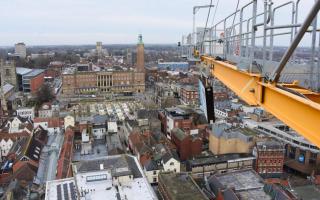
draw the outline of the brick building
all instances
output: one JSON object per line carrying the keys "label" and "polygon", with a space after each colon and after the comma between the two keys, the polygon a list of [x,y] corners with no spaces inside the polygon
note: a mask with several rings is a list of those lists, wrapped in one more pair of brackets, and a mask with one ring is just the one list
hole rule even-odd
{"label": "brick building", "polygon": [[191,158],[200,154],[201,154],[202,150],[202,139],[199,137],[195,135],[190,135],[181,129],[177,128],[174,128],[172,131],[172,142],[176,145],[177,149],[180,159],[181,160],[183,161],[189,158]]}
{"label": "brick building", "polygon": [[121,93],[126,94],[139,93],[143,93],[145,89],[144,46],[141,35],[139,35],[139,40],[137,46],[137,61],[135,69],[118,66],[114,66],[110,67],[112,63],[107,66],[100,66],[94,70],[93,69],[92,63],[86,64],[78,64],[74,67],[65,69],[62,75],[62,93],[65,95],[90,94],[100,94]]}
{"label": "brick building", "polygon": [[193,85],[183,85],[180,90],[181,99],[184,104],[189,104],[194,105],[199,103],[199,101],[198,88]]}
{"label": "brick building", "polygon": [[275,140],[268,140],[266,141],[259,141],[256,143],[256,147],[254,149],[254,153],[256,156],[255,170],[262,176],[267,177],[280,176],[283,172],[284,159],[285,151],[284,146],[279,142]]}
{"label": "brick building", "polygon": [[270,122],[260,122],[256,128],[260,133],[267,135],[276,139],[284,144],[285,152],[285,159],[284,163],[285,169],[292,172],[296,172],[306,176],[309,176],[313,174],[320,174],[320,150],[318,147],[311,143],[293,130],[280,122],[276,121],[274,123]]}
{"label": "brick building", "polygon": [[138,72],[144,72],[145,70],[144,53],[144,45],[141,33],[138,37],[137,52],[137,63],[136,68]]}
{"label": "brick building", "polygon": [[196,134],[201,133],[206,131],[204,131],[208,126],[208,124],[206,118],[204,114],[201,110],[194,109],[184,106],[178,106],[170,108],[165,108],[163,111],[159,112],[158,116],[161,122],[161,131],[165,134],[166,134],[169,139],[171,139],[171,132],[174,128],[178,128],[183,129],[186,133],[190,134],[191,133]]}
{"label": "brick building", "polygon": [[23,91],[25,93],[30,93],[35,94],[43,84],[44,83],[44,79],[45,73],[44,75],[44,70],[40,69],[31,69],[19,67],[17,67],[17,79],[18,87],[19,91]]}
{"label": "brick building", "polygon": [[85,94],[91,94],[102,93],[106,94],[111,92],[116,93],[141,93],[145,91],[145,76],[143,72],[138,72],[134,70],[128,69],[122,67],[116,66],[108,69],[104,71],[79,71],[76,69],[72,69],[70,68],[65,71],[62,76],[62,93],[66,95]]}

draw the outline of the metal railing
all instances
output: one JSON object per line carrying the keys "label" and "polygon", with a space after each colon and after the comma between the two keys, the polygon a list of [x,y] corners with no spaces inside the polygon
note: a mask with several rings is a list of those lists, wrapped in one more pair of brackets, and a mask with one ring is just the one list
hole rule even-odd
{"label": "metal railing", "polygon": [[[301,0],[289,1],[280,5],[274,5],[271,0],[257,1],[259,0],[253,0],[243,6],[211,27],[209,27],[205,30],[201,29],[195,34],[190,34],[188,41],[185,36],[182,45],[182,51],[185,57],[192,58],[194,57],[193,53],[195,49],[199,51],[200,55],[218,56],[222,58],[237,64],[238,68],[252,72],[258,72],[268,78],[278,67],[281,59],[286,49],[281,47],[276,43],[275,39],[279,37],[283,38],[290,43],[293,42],[303,24],[299,22]],[[320,33],[317,40],[317,18],[316,16],[306,32],[312,38],[307,42],[311,44],[307,47],[308,55],[299,55],[297,50],[291,55],[281,76],[279,81],[287,82],[288,81],[299,80],[302,85],[317,90],[320,86],[320,44],[315,44],[320,38]],[[281,12],[286,8],[285,17],[289,19],[289,23],[279,25],[277,22],[282,22],[283,15]],[[263,11],[258,13],[258,3],[262,3]],[[293,80],[289,80],[285,73],[289,73]],[[301,74],[309,74],[302,77]],[[320,0],[315,0],[316,4]],[[294,78],[294,74],[299,75]]]}

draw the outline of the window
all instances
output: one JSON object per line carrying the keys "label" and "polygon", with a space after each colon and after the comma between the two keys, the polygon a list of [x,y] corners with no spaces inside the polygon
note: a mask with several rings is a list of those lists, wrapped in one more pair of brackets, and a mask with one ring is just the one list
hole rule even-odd
{"label": "window", "polygon": [[174,164],[174,162],[170,162],[170,166],[173,166]]}
{"label": "window", "polygon": [[11,75],[10,70],[11,69],[6,69],[5,71],[5,75],[8,76],[10,76]]}
{"label": "window", "polygon": [[157,178],[153,178],[153,181],[154,183],[157,182]]}
{"label": "window", "polygon": [[156,175],[158,173],[155,171],[153,171],[153,175]]}

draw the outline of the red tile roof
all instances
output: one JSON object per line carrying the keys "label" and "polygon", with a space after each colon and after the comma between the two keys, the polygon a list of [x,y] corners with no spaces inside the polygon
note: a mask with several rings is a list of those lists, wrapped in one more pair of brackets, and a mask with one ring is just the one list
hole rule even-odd
{"label": "red tile roof", "polygon": [[13,140],[14,141],[18,138],[30,136],[30,134],[26,131],[21,131],[23,132],[13,133],[0,133],[0,140],[2,140],[3,139],[7,141],[9,139]]}
{"label": "red tile roof", "polygon": [[65,132],[64,138],[64,142],[61,151],[60,156],[58,162],[57,170],[57,174],[56,178],[59,179],[65,178],[69,177],[71,170],[71,164],[73,152],[73,145],[74,131],[70,128],[68,128]]}
{"label": "red tile roof", "polygon": [[51,128],[60,127],[61,123],[60,124],[60,119],[58,118],[34,118],[33,122],[34,120],[34,124],[35,123],[47,122],[48,123],[48,127]]}

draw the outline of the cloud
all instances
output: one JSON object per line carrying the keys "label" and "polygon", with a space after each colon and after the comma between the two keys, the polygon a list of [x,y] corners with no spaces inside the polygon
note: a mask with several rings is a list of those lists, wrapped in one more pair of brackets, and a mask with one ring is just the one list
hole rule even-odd
{"label": "cloud", "polygon": [[[135,43],[137,34],[142,33],[146,43],[174,43],[180,39],[182,34],[188,33],[192,31],[192,9],[194,5],[204,5],[209,3],[209,0],[116,0],[12,0],[0,0],[0,25],[1,29],[0,36],[0,45],[12,45],[18,41],[23,41],[30,45],[39,44],[82,44],[93,43],[98,40],[104,41],[107,43]],[[220,2],[216,16],[216,22],[235,10],[236,0],[224,0]],[[202,9],[196,14],[197,26],[204,26],[208,10]],[[300,19],[303,19],[304,14],[310,9],[313,1],[302,0],[303,1]],[[288,0],[274,0],[277,5],[285,2]],[[260,12],[264,1],[258,0]],[[250,0],[241,0],[241,6]],[[211,16],[209,23],[211,25],[212,18]],[[215,5],[217,0],[212,0]]]}

